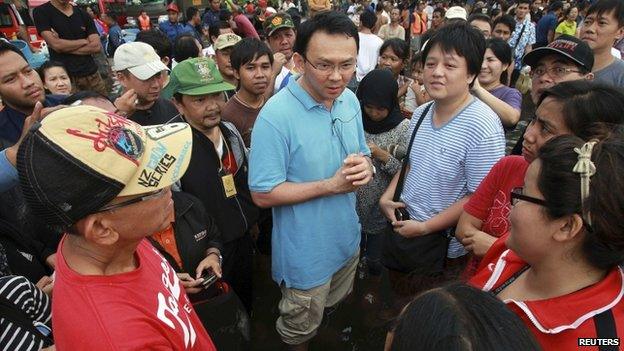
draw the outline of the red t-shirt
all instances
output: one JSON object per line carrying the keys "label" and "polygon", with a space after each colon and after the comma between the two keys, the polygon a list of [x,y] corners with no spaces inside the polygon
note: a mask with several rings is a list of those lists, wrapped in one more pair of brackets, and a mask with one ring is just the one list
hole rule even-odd
{"label": "red t-shirt", "polygon": [[[489,234],[495,237],[499,237],[509,231],[509,214],[511,209],[510,200],[510,193],[513,188],[523,186],[524,177],[529,164],[522,156],[508,156],[503,158],[496,163],[464,206],[464,210],[469,214],[481,220],[482,224],[481,231]],[[479,259],[473,256],[469,262],[464,273],[464,277],[469,278],[474,274],[479,263]]]}
{"label": "red t-shirt", "polygon": [[[624,285],[623,272],[617,267],[612,269],[604,279],[596,284],[569,294],[550,299],[530,301],[520,301],[508,300],[504,301],[509,308],[520,317],[544,350],[580,350],[587,351],[598,350],[598,347],[578,346],[578,338],[596,338],[597,334],[593,316],[610,309],[614,317],[617,333],[620,339],[624,336],[624,303],[621,298],[624,293]],[[527,264],[512,251],[506,248],[504,239],[500,237],[491,248],[482,262],[482,269],[468,282],[472,285],[485,291],[491,291],[496,289]],[[489,257],[494,260],[486,261]]]}
{"label": "red t-shirt", "polygon": [[55,343],[58,350],[216,350],[216,349],[191,305],[173,269],[167,262],[147,240],[142,240],[135,253],[139,267],[131,272],[107,276],[81,275],[69,268],[63,257],[62,249],[64,241],[64,237],[59,246],[55,276],[52,310],[52,319]]}
{"label": "red t-shirt", "polygon": [[259,39],[259,35],[251,22],[244,14],[239,14],[233,18],[234,22],[236,23],[239,34],[243,37],[250,37],[254,38]]}

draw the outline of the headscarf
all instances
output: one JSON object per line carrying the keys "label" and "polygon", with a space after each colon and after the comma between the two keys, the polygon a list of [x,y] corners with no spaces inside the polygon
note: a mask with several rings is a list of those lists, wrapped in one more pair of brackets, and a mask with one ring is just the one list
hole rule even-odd
{"label": "headscarf", "polygon": [[[357,90],[356,94],[361,106],[364,130],[371,134],[378,134],[391,130],[404,120],[400,110],[398,98],[398,85],[390,70],[386,69],[375,69],[367,74],[361,81]],[[373,121],[366,113],[364,105],[371,105],[377,107],[388,109],[389,113],[387,117],[380,121]]]}

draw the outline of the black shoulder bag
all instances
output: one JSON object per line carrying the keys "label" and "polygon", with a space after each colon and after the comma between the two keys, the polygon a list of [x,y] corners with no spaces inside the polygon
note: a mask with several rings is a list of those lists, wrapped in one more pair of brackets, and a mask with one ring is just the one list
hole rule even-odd
{"label": "black shoulder bag", "polygon": [[[430,275],[442,273],[448,246],[448,239],[445,231],[434,232],[427,235],[407,238],[397,233],[390,226],[383,240],[382,262],[387,268],[404,273],[412,273]],[[433,103],[429,103],[423,111],[412,133],[405,158],[403,159],[402,166],[393,198],[393,201],[400,202],[409,163],[409,158],[415,137],[419,128],[430,109]],[[409,213],[403,208],[397,210],[395,214],[398,220],[410,220]]]}

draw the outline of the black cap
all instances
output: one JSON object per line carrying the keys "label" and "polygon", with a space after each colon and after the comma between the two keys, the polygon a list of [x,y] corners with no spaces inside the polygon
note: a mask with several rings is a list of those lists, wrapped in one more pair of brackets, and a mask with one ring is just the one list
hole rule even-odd
{"label": "black cap", "polygon": [[524,56],[522,62],[534,68],[540,60],[547,55],[556,54],[561,55],[571,60],[589,71],[592,70],[594,62],[594,57],[592,49],[588,45],[588,44],[573,36],[567,35],[561,35],[547,46],[538,48],[530,52]]}

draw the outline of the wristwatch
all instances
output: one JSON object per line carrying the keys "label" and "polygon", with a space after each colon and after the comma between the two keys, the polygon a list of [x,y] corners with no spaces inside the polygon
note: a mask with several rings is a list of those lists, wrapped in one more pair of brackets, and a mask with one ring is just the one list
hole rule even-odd
{"label": "wristwatch", "polygon": [[223,258],[221,254],[219,252],[215,251],[212,251],[210,252],[205,256],[207,257],[213,254],[214,254],[215,256],[216,254],[219,259],[219,264],[221,267],[223,259]]}

